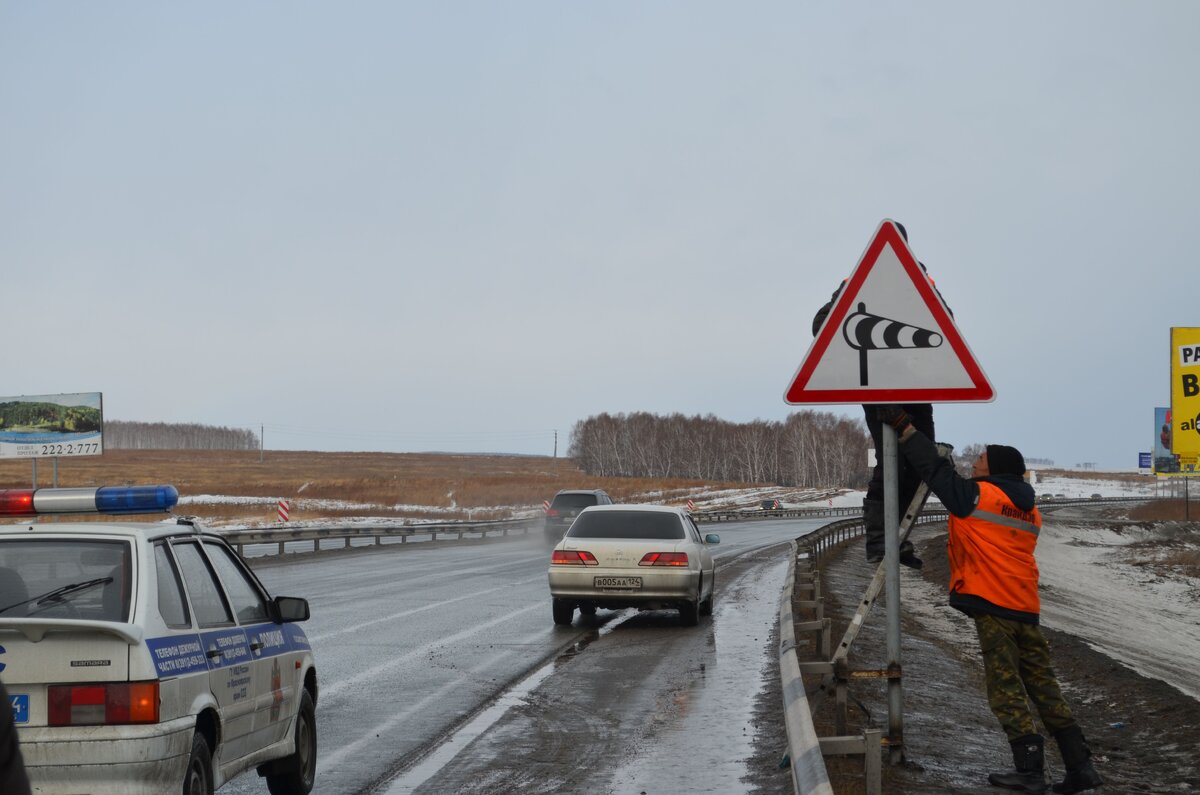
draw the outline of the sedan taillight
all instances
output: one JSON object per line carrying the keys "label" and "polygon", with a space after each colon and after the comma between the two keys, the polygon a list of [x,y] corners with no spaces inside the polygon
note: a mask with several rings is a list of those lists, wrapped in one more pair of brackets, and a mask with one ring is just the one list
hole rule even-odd
{"label": "sedan taillight", "polygon": [[652,552],[646,554],[639,562],[638,566],[687,566],[689,562],[688,555],[682,552]]}
{"label": "sedan taillight", "polygon": [[55,726],[139,724],[157,723],[159,719],[159,681],[145,682],[93,684],[83,685],[53,685],[48,688],[48,725]]}
{"label": "sedan taillight", "polygon": [[598,561],[594,555],[587,551],[559,550],[553,550],[551,563],[557,565],[588,565],[593,566],[598,565]]}
{"label": "sedan taillight", "polygon": [[545,512],[546,517],[555,517],[559,516],[559,510],[552,508],[548,508]]}

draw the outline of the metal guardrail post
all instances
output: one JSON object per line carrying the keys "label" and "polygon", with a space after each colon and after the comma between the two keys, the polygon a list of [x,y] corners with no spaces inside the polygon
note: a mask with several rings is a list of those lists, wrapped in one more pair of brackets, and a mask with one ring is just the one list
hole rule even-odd
{"label": "metal guardrail post", "polygon": [[866,795],[881,795],[881,788],[882,770],[880,749],[882,732],[878,729],[868,729],[863,731],[864,747],[864,774],[866,789]]}

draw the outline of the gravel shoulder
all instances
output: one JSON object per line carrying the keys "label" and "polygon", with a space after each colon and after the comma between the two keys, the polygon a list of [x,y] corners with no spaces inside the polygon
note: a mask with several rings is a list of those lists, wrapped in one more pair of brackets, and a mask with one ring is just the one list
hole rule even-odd
{"label": "gravel shoulder", "polygon": [[[905,763],[883,768],[884,793],[999,793],[986,783],[986,773],[1011,767],[1011,758],[1003,734],[987,706],[973,623],[946,605],[945,524],[917,528],[911,536],[926,564],[921,572],[902,569]],[[1145,675],[1146,665],[1131,666],[1103,651],[1114,648],[1111,635],[1135,632],[1136,614],[1089,621],[1047,620],[1044,625],[1059,681],[1093,749],[1095,765],[1107,781],[1102,793],[1167,793],[1200,791],[1200,702],[1159,678]],[[836,647],[873,571],[864,561],[860,542],[852,542],[823,562],[822,583],[827,615],[833,618],[833,642]],[[1146,611],[1145,590],[1163,585],[1154,578],[1116,577],[1107,573],[1128,565],[1128,557],[1116,551],[1101,561],[1080,556],[1073,582],[1091,580],[1092,587],[1121,601],[1120,589],[1134,589],[1124,601]],[[886,729],[888,721],[885,680],[864,679],[851,683],[850,734],[870,726]],[[886,605],[883,596],[875,604],[851,651],[851,668],[857,670],[884,667]],[[836,793],[863,793],[862,759],[826,759]],[[833,735],[833,700],[816,691],[816,678],[806,681],[819,734]],[[1157,630],[1147,643],[1156,655],[1191,657],[1191,646]],[[1078,526],[1079,516],[1060,522],[1048,516],[1043,535],[1070,535]],[[1054,614],[1059,597],[1043,567],[1043,614]],[[1179,638],[1197,629],[1194,603],[1176,619]],[[1047,768],[1053,781],[1062,777],[1063,766],[1052,741],[1047,746]],[[1198,670],[1200,659],[1174,659],[1162,670]],[[1179,528],[1140,525],[1141,537],[1161,531],[1178,537]],[[817,659],[816,650],[800,634],[802,659]],[[762,769],[756,792],[774,792],[773,783]],[[1195,582],[1173,583],[1193,599]],[[1066,558],[1059,554],[1052,570],[1066,572]],[[1164,604],[1155,614],[1171,614],[1178,605]],[[1079,600],[1078,588],[1062,591]],[[1200,530],[1191,533],[1200,546]],[[798,622],[808,616],[796,610]]]}

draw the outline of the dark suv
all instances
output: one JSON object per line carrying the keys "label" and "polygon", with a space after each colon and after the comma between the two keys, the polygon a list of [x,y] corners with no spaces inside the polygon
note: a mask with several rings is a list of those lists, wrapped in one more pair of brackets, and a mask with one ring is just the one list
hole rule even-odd
{"label": "dark suv", "polygon": [[555,545],[559,542],[578,514],[588,507],[598,505],[610,505],[612,501],[605,491],[597,489],[591,490],[561,490],[554,497],[545,513],[544,531],[547,542]]}

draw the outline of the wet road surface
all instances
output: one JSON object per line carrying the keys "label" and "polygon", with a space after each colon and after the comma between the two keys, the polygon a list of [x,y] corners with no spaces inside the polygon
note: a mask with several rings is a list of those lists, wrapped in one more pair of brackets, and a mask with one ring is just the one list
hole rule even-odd
{"label": "wet road surface", "polygon": [[[600,611],[594,620],[577,615],[572,627],[553,625],[546,576],[548,550],[537,537],[328,554],[258,567],[258,574],[272,593],[308,597],[313,617],[305,626],[313,645],[319,673],[317,792],[328,793],[557,791],[551,784],[577,792],[673,792],[683,786],[696,792],[737,792],[754,735],[746,716],[761,686],[786,565],[787,541],[828,523],[828,519],[755,521],[704,526],[705,531],[719,533],[716,613],[693,629],[680,627],[677,612]],[[251,772],[223,787],[221,793],[264,793],[265,784]]]}

